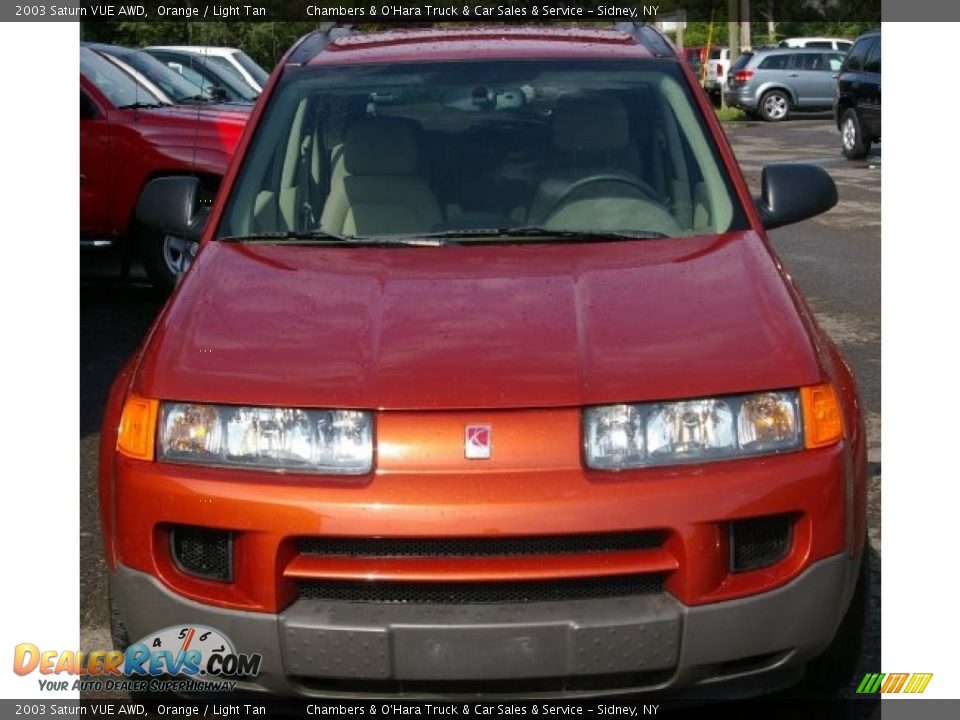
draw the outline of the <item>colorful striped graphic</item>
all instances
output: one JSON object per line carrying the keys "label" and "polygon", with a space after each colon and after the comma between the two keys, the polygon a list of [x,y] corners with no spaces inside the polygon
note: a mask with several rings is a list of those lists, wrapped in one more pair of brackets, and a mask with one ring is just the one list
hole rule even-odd
{"label": "colorful striped graphic", "polygon": [[859,694],[886,693],[909,693],[916,694],[923,693],[933,676],[933,673],[867,673],[861,681],[856,691]]}

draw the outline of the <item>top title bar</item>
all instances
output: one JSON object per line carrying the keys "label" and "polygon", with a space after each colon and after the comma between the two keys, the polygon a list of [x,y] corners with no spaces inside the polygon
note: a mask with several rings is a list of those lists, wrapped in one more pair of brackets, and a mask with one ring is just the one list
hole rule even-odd
{"label": "top title bar", "polygon": [[[602,22],[630,20],[654,22],[701,21],[725,22],[728,3],[711,0],[651,0],[647,2],[563,0],[416,0],[255,0],[208,2],[189,0],[185,2],[89,2],[81,0],[62,0],[57,2],[3,3],[0,12],[1,21],[142,22],[198,21],[227,22],[299,21],[304,22],[340,21],[357,23],[385,21],[431,22],[446,21],[541,22],[545,21]],[[960,4],[946,0],[913,0],[909,3],[882,0],[796,0],[775,3],[776,22],[803,21],[865,21],[878,23],[882,20],[941,20],[960,19]],[[756,1],[751,4],[750,20],[767,23],[769,3]]]}

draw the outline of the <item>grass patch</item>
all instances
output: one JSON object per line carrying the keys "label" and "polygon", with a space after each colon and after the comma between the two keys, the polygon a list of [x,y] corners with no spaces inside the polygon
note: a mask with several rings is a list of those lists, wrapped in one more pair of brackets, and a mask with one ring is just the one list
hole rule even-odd
{"label": "grass patch", "polygon": [[721,122],[730,122],[743,120],[747,117],[745,112],[741,109],[727,107],[729,108],[715,108],[716,115]]}

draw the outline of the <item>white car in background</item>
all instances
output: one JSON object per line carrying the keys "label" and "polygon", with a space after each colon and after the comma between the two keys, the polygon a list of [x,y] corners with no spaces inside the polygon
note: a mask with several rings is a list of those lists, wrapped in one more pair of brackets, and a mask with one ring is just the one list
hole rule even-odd
{"label": "white car in background", "polygon": [[159,50],[173,51],[179,53],[189,53],[203,56],[229,70],[258,92],[262,92],[268,78],[269,74],[243,51],[237,48],[205,46],[149,46],[145,50]]}
{"label": "white car in background", "polygon": [[707,68],[705,84],[705,88],[709,94],[719,96],[726,79],[731,64],[730,59],[731,57],[729,48],[713,47],[710,51],[707,63]]}
{"label": "white car in background", "polygon": [[799,37],[795,38],[787,38],[779,42],[778,47],[783,48],[829,49],[844,52],[849,51],[853,43],[851,40],[843,38],[811,37]]}

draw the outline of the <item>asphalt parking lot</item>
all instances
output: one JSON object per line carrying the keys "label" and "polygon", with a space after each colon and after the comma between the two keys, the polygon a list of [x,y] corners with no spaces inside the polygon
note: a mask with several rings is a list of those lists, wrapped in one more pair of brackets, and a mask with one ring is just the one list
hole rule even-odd
{"label": "asphalt parking lot", "polygon": [[[817,116],[772,125],[760,122],[736,122],[726,128],[752,188],[758,192],[761,166],[774,162],[811,162],[821,165],[835,178],[841,198],[838,206],[824,216],[772,232],[772,243],[814,310],[821,325],[845,352],[857,375],[867,414],[871,469],[868,524],[873,580],[870,597],[872,610],[862,661],[862,671],[880,672],[880,218],[880,152],[875,148],[868,160],[852,162],[841,157],[838,134],[829,118]],[[80,647],[86,650],[110,648],[105,564],[102,557],[97,505],[96,461],[101,413],[109,385],[121,365],[138,344],[165,300],[138,271],[130,280],[120,281],[88,263],[81,289],[81,444],[80,467],[81,520],[80,524],[81,626]],[[880,716],[874,703],[848,703],[846,712],[848,717]]]}

